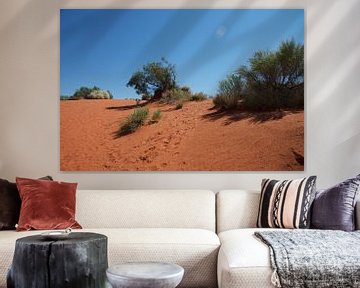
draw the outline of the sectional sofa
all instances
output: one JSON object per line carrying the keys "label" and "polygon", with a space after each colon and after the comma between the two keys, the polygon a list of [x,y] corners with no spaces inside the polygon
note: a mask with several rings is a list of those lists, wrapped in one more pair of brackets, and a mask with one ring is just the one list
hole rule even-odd
{"label": "sectional sofa", "polygon": [[[83,227],[83,231],[97,232],[108,236],[108,255],[109,265],[122,262],[145,261],[162,261],[175,263],[184,267],[185,271],[184,277],[180,287],[218,287],[222,288],[251,287],[273,287],[270,280],[271,272],[268,247],[253,236],[256,225],[257,212],[259,203],[259,192],[254,191],[232,190],[221,191],[217,193],[205,190],[77,190],[77,199],[76,218]],[[12,231],[0,231],[0,288],[6,287],[6,277],[7,269],[11,265],[16,239],[22,237],[43,232],[39,231],[18,232]],[[360,223],[360,205],[357,205],[358,213],[358,223]]]}

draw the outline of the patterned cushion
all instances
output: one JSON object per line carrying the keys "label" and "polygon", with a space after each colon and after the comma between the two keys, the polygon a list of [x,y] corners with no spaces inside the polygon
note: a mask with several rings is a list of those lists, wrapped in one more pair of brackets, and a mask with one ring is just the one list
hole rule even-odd
{"label": "patterned cushion", "polygon": [[306,177],[306,178],[282,181],[267,179],[263,179],[261,187],[261,195],[257,223],[257,227],[270,228],[286,228],[290,229],[295,228],[308,228],[310,223],[309,219],[310,207],[315,195],[315,190],[316,176]]}

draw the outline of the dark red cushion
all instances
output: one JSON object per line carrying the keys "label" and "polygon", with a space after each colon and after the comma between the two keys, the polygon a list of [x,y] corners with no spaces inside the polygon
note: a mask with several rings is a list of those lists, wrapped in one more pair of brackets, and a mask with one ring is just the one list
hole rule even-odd
{"label": "dark red cushion", "polygon": [[80,224],[75,219],[76,193],[77,183],[68,183],[44,180],[37,180],[17,177],[16,182],[22,203],[20,213],[17,231],[31,230],[52,229],[81,228]]}
{"label": "dark red cushion", "polygon": [[[4,179],[0,179],[0,230],[15,230],[17,226],[15,226],[18,222],[20,211],[21,204],[21,200],[19,194],[16,184],[8,181]],[[52,180],[52,176],[46,176],[39,179]]]}

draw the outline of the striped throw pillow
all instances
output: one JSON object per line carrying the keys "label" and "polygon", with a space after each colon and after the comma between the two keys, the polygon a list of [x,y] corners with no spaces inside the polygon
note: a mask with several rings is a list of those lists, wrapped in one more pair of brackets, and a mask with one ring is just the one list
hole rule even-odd
{"label": "striped throw pillow", "polygon": [[263,179],[261,187],[261,195],[257,223],[257,227],[268,228],[286,228],[290,229],[299,228],[309,228],[310,222],[310,207],[315,195],[316,176],[312,176],[301,179],[287,180],[282,181],[267,179]]}

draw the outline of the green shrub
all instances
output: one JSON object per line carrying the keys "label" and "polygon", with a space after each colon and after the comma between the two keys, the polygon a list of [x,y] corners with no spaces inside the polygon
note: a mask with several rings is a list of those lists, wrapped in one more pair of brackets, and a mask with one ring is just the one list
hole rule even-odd
{"label": "green shrub", "polygon": [[70,99],[70,96],[61,95],[60,98],[61,101],[65,101]]}
{"label": "green shrub", "polygon": [[299,87],[298,89],[279,89],[269,94],[262,92],[257,93],[255,92],[245,94],[244,98],[242,103],[243,107],[249,110],[258,110],[260,111],[277,109],[282,108],[298,108],[300,109],[304,107],[304,96],[303,87]]}
{"label": "green shrub", "polygon": [[203,101],[207,99],[208,98],[207,95],[201,92],[197,93],[192,94],[191,99],[191,101]]}
{"label": "green shrub", "polygon": [[161,102],[171,104],[176,103],[180,101],[185,102],[185,101],[189,101],[191,98],[191,94],[189,91],[183,90],[179,88],[174,88],[163,93],[162,97],[161,98]]}
{"label": "green shrub", "polygon": [[152,119],[151,117],[152,122],[158,122],[161,118],[162,117],[161,112],[158,108],[157,110],[153,112]]}
{"label": "green shrub", "polygon": [[139,70],[133,73],[127,84],[127,87],[133,87],[137,94],[141,95],[145,94],[150,95],[156,99],[156,94],[160,94],[165,91],[172,89],[177,86],[176,81],[176,76],[175,65],[170,64],[165,58],[161,58],[161,62],[152,62],[147,64],[143,66],[142,70]]}
{"label": "green shrub", "polygon": [[213,102],[216,107],[226,109],[233,109],[238,107],[240,98],[239,99],[238,95],[234,94],[230,93],[232,94],[219,94],[214,97]]}
{"label": "green shrub", "polygon": [[253,93],[249,93],[245,95],[244,100],[244,108],[245,108],[249,110],[257,110],[259,111],[271,109],[275,104],[272,97],[268,97],[268,99],[264,98],[264,94]]}
{"label": "green shrub", "polygon": [[213,100],[214,104],[219,108],[228,109],[236,108],[239,104],[243,107],[250,110],[270,110],[284,108],[304,108],[304,45],[291,40],[280,43],[279,48],[273,51],[262,50],[255,52],[253,56],[248,60],[249,64],[240,66],[234,73],[230,75],[224,80],[220,81],[217,95]]}
{"label": "green shrub", "polygon": [[176,103],[175,109],[178,110],[183,108],[183,103],[184,102],[180,101]]}
{"label": "green shrub", "polygon": [[260,110],[267,110],[285,108],[304,108],[304,45],[296,42],[292,40],[282,42],[276,50],[272,51],[267,51],[261,50],[256,52],[249,60],[249,65],[240,67],[237,72],[243,79],[246,84],[246,88],[247,92],[243,104],[247,109]]}
{"label": "green shrub", "polygon": [[243,88],[244,84],[240,75],[236,74],[230,74],[226,79],[219,82],[218,93],[213,100],[214,105],[219,108],[228,109],[232,109],[238,107],[239,103],[243,98]]}
{"label": "green shrub", "polygon": [[85,87],[83,86],[76,90],[72,97],[72,99],[84,99],[94,90],[91,88]]}
{"label": "green shrub", "polygon": [[180,89],[183,91],[191,94],[191,88],[187,86],[182,86]]}
{"label": "green shrub", "polygon": [[93,90],[87,95],[86,95],[85,99],[113,99],[111,98],[112,96],[108,91],[104,90],[96,89],[97,90]]}
{"label": "green shrub", "polygon": [[151,99],[151,95],[147,94],[142,94],[141,96],[141,100],[149,101]]}
{"label": "green shrub", "polygon": [[69,96],[69,100],[89,99],[113,99],[113,96],[109,90],[101,90],[99,87],[95,86],[91,88],[83,86],[76,90],[74,94],[70,97]]}
{"label": "green shrub", "polygon": [[147,118],[149,113],[149,109],[147,107],[143,107],[141,108],[137,108],[133,113],[129,115],[121,125],[119,131],[119,136],[124,135],[132,133],[137,129],[144,124]]}

